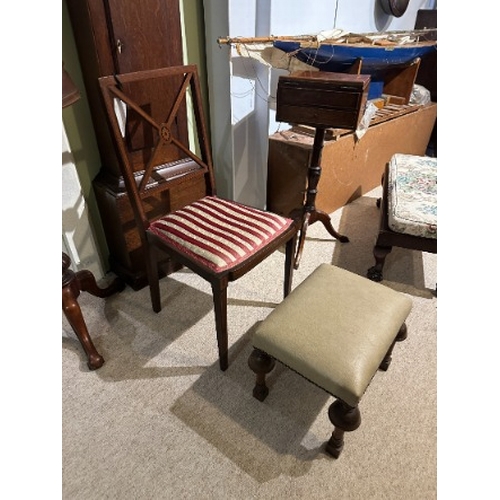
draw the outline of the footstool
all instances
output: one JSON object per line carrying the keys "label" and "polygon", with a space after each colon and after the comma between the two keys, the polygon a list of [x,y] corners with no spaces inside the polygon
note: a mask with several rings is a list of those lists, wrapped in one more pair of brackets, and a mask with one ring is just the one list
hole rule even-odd
{"label": "footstool", "polygon": [[383,178],[383,195],[380,201],[381,207],[380,224],[376,242],[373,251],[376,264],[367,270],[367,278],[378,282],[383,280],[383,269],[386,257],[391,251],[393,246],[433,253],[437,253],[437,158],[405,154],[395,154],[387,164]]}
{"label": "footstool", "polygon": [[407,333],[405,322],[413,304],[409,297],[351,272],[329,264],[322,264],[291,292],[257,327],[252,342],[254,349],[248,360],[249,367],[256,373],[256,384],[253,390],[253,397],[263,402],[269,392],[265,378],[278,361],[336,398],[328,412],[330,420],[334,426],[332,435],[326,446],[326,452],[337,459],[343,449],[345,432],[357,429],[361,422],[358,404],[378,369],[386,370],[391,362],[392,351],[396,341],[405,340]]}

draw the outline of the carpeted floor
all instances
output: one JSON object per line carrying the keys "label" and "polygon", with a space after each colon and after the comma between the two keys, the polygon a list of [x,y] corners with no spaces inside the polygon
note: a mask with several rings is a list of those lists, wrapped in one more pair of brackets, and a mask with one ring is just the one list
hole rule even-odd
{"label": "carpeted floor", "polygon": [[[136,499],[360,499],[429,500],[437,497],[436,343],[437,339],[436,255],[395,248],[386,261],[384,285],[411,296],[414,305],[408,321],[409,339],[396,345],[390,370],[378,373],[360,404],[363,422],[359,429],[346,435],[345,449],[337,461],[325,454],[322,447],[333,431],[326,412],[332,401],[324,392],[279,365],[269,378],[271,393],[263,404],[252,397],[254,377],[247,365],[253,329],[281,299],[284,253],[278,252],[246,276],[229,286],[230,367],[224,374],[218,367],[214,319],[209,285],[185,268],[161,281],[163,311],[153,314],[147,288],[136,292],[129,288],[109,299],[98,299],[83,292],[79,300],[95,345],[106,361],[103,367],[91,373],[77,339],[63,316],[62,367],[62,496],[65,500]],[[372,250],[378,226],[377,189],[332,214],[333,225],[351,241],[343,244],[333,240],[319,222],[310,227],[300,267],[294,274],[294,286],[307,277],[320,263],[327,262],[363,275],[373,263]]]}

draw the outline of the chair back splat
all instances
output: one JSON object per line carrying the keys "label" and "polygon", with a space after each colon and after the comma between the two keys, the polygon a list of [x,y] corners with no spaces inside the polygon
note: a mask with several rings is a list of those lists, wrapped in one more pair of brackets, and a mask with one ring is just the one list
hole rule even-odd
{"label": "chair back splat", "polygon": [[[109,125],[126,189],[134,214],[141,240],[154,312],[161,312],[158,263],[160,250],[177,262],[187,267],[211,283],[213,293],[220,368],[224,370],[228,368],[227,284],[241,277],[281,247],[285,247],[284,297],[290,292],[293,271],[292,258],[299,225],[294,220],[266,211],[217,197],[210,145],[205,124],[197,66],[186,65],[108,76],[99,79]],[[187,120],[191,116],[194,122],[192,134],[188,133]],[[189,184],[189,195],[184,189]]]}

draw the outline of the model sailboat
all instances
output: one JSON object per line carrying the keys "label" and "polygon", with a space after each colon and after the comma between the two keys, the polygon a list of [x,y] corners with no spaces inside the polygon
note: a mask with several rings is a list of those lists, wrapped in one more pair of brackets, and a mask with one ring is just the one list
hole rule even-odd
{"label": "model sailboat", "polygon": [[278,36],[247,38],[240,37],[230,38],[219,38],[217,43],[233,45],[241,56],[255,58],[273,67],[293,71],[299,69],[309,69],[333,72],[367,74],[372,78],[368,98],[372,99],[381,95],[387,72],[410,65],[431,52],[437,50],[436,29],[425,29],[379,33],[355,34],[338,29],[322,32],[317,35],[289,36]]}

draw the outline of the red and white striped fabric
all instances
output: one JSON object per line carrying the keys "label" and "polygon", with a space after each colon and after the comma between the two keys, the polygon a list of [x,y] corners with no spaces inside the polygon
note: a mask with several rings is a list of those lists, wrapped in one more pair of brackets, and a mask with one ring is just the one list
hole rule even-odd
{"label": "red and white striped fabric", "polygon": [[155,221],[150,226],[150,230],[170,245],[199,261],[216,272],[221,272],[235,266],[263,247],[269,241],[275,238],[290,227],[293,221],[275,214],[213,196],[207,196]]}

